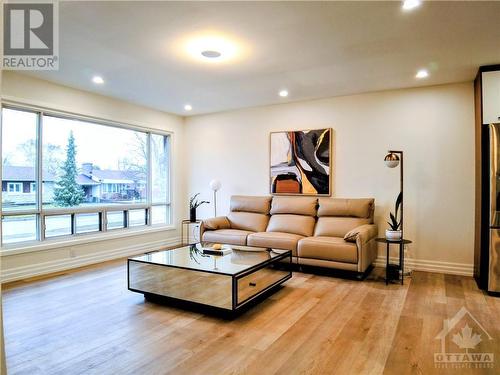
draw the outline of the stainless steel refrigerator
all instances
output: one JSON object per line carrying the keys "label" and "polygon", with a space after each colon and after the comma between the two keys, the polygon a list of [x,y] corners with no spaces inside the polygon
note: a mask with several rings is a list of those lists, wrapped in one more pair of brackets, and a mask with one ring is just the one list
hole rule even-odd
{"label": "stainless steel refrigerator", "polygon": [[481,241],[480,252],[475,257],[475,266],[474,271],[476,279],[480,287],[491,293],[500,293],[500,123],[496,124],[483,125],[482,146],[483,153],[482,158],[482,196]]}

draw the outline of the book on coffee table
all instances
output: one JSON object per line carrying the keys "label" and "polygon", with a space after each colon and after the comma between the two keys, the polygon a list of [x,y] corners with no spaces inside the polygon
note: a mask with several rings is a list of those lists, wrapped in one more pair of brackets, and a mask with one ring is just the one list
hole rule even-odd
{"label": "book on coffee table", "polygon": [[203,248],[203,253],[208,255],[223,256],[231,253],[232,251],[232,249],[228,247],[226,247],[219,250],[211,248]]}
{"label": "book on coffee table", "polygon": [[205,244],[199,243],[195,245],[201,253],[208,255],[223,256],[228,254],[232,252],[232,247],[226,244],[218,245],[219,249],[214,248],[212,244]]}

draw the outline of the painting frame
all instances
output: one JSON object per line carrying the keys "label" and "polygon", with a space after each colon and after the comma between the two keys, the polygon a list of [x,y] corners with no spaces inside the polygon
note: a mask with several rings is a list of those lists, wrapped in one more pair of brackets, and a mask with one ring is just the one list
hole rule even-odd
{"label": "painting frame", "polygon": [[[268,151],[269,161],[268,165],[269,171],[269,193],[274,196],[307,196],[330,197],[334,194],[332,190],[333,186],[332,179],[333,181],[334,143],[334,130],[330,127],[326,127],[324,128],[308,128],[304,129],[282,130],[271,131],[269,134],[269,153]],[[328,131],[329,133],[328,155],[329,159],[328,170],[328,192],[324,193],[316,192],[312,193],[304,192],[273,192],[273,167],[272,163],[273,147],[272,141],[273,135],[281,133],[288,134],[293,133],[310,132],[312,131]]]}

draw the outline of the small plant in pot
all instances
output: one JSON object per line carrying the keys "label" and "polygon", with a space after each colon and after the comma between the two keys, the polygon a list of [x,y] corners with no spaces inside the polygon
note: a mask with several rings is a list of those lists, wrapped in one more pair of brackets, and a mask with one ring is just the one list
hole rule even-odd
{"label": "small plant in pot", "polygon": [[401,240],[402,236],[401,225],[401,217],[399,217],[401,204],[402,204],[402,197],[403,199],[402,192],[398,195],[395,206],[395,213],[390,212],[390,222],[388,222],[390,229],[386,229],[386,239],[392,241],[397,241]]}
{"label": "small plant in pot", "polygon": [[207,204],[211,202],[205,201],[200,201],[196,198],[198,197],[200,193],[198,193],[196,194],[190,198],[190,205],[189,203],[190,209],[190,221],[192,222],[196,222],[197,219],[196,214],[196,209],[203,204],[207,203]]}

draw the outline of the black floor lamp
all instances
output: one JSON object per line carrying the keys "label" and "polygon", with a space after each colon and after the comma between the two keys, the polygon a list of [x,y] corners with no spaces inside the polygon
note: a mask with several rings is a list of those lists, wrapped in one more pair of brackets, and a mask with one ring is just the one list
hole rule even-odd
{"label": "black floor lamp", "polygon": [[[403,176],[404,176],[403,151],[389,150],[387,154],[384,159],[386,166],[390,168],[394,168],[400,165],[400,180],[401,208],[401,218],[400,222],[401,234],[401,246],[403,246],[403,250],[400,250],[404,253],[404,245],[412,242],[404,239],[404,195],[403,191],[404,187],[403,181],[404,182]],[[411,269],[407,269],[406,273],[405,271],[404,264],[401,268],[402,275],[406,276],[411,274]],[[403,255],[401,253],[400,257]]]}
{"label": "black floor lamp", "polygon": [[401,238],[404,239],[403,220],[403,214],[404,210],[403,205],[404,196],[403,191],[403,175],[404,171],[403,164],[403,151],[389,150],[387,154],[384,159],[386,166],[390,168],[396,168],[400,163],[400,182],[401,204],[401,219],[400,223],[401,231]]}

